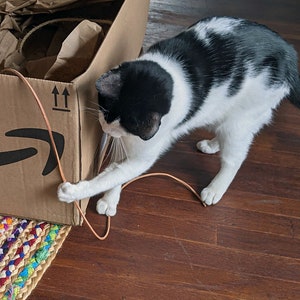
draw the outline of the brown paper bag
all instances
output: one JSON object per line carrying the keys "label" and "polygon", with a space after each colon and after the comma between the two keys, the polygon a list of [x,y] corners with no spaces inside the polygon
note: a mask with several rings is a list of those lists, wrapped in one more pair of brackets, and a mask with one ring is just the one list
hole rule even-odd
{"label": "brown paper bag", "polygon": [[[51,20],[43,23],[29,31],[23,39],[20,46],[20,51],[25,58],[25,66],[27,76],[35,78],[44,78],[59,81],[69,82],[85,71],[91,62],[101,43],[104,38],[104,34],[101,26],[95,22],[79,19],[81,18],[64,18]],[[106,22],[102,20],[96,22]]]}
{"label": "brown paper bag", "polygon": [[24,15],[42,13],[52,13],[56,11],[64,10],[78,7],[96,3],[107,2],[111,2],[115,0],[33,0],[29,1],[25,0],[14,0],[6,1],[0,0],[0,12],[7,14],[16,13],[14,14]]}
{"label": "brown paper bag", "polygon": [[7,59],[9,57],[14,53],[17,48],[18,42],[17,38],[8,30],[1,30],[0,33],[0,64],[2,67],[0,68],[4,68],[6,64],[5,63],[5,62]]}
{"label": "brown paper bag", "polygon": [[18,37],[11,32],[21,32],[23,23],[18,24],[14,18],[10,16],[6,15],[3,19],[1,23],[0,38],[0,69],[11,67],[20,70],[21,68],[20,66],[24,60],[24,57],[19,53],[18,49],[19,41]]}
{"label": "brown paper bag", "polygon": [[91,62],[100,44],[104,37],[101,26],[94,22],[84,20],[76,27],[64,41],[55,62],[48,72],[45,74],[44,79],[69,82],[71,81],[86,70]]}

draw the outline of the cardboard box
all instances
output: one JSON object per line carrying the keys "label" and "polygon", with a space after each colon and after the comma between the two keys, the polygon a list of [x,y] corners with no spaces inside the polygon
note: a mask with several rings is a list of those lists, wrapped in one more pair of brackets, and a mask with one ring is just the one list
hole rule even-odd
{"label": "cardboard box", "polygon": [[[32,219],[45,220],[50,222],[77,225],[82,223],[81,217],[73,205],[59,202],[56,195],[57,188],[61,180],[51,149],[45,124],[38,107],[29,91],[22,81],[13,75],[1,74],[0,79],[1,102],[0,117],[0,215],[10,215]],[[39,79],[27,78],[42,101],[52,127],[61,156],[61,163],[68,181],[73,182],[92,177],[94,156],[101,137],[101,130],[96,115],[88,111],[87,107],[94,107],[97,100],[97,93],[95,87],[95,81],[103,73],[124,61],[136,58],[140,52],[144,36],[147,21],[149,0],[124,0],[117,14],[104,40],[87,70],[71,82],[62,82]],[[84,211],[87,205],[86,199],[80,203]]]}

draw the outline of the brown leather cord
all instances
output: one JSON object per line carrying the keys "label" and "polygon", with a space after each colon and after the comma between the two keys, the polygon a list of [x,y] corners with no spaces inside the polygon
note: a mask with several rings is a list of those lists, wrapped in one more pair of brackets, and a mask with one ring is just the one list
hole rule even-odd
{"label": "brown leather cord", "polygon": [[202,200],[200,195],[188,184],[184,181],[170,174],[166,173],[156,172],[158,173],[150,173],[142,175],[139,176],[129,181],[122,186],[122,189],[126,188],[128,185],[134,182],[139,179],[157,176],[167,177],[172,179],[177,182],[181,184],[193,193],[200,201],[203,206],[206,207],[206,205]]}
{"label": "brown leather cord", "polygon": [[[45,122],[49,135],[52,146],[57,162],[60,175],[63,182],[67,181],[65,177],[57,150],[54,140],[50,123],[47,116],[42,104],[38,96],[31,85],[25,77],[19,72],[13,69],[9,68],[2,71],[4,73],[10,73],[14,74],[21,79],[28,88],[32,94],[36,101],[38,105]],[[144,178],[156,176],[162,176],[170,178],[183,185],[193,193],[200,201],[205,207],[206,205],[202,201],[200,195],[188,184],[182,180],[172,175],[165,173],[150,173],[148,174],[142,175],[128,182],[122,186],[122,190],[135,181]],[[100,240],[105,240],[108,236],[110,231],[111,225],[111,217],[107,215],[106,231],[103,236],[98,235],[90,223],[81,209],[78,201],[74,201],[74,204],[78,210],[83,219],[90,229],[96,238]],[[100,163],[101,164],[103,160],[104,155],[107,149],[108,142],[107,142],[101,154]]]}

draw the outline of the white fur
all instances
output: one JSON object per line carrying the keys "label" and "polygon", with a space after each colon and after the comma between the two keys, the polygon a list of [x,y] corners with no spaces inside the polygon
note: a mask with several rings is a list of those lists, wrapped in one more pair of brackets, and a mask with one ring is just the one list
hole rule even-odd
{"label": "white fur", "polygon": [[[289,92],[289,88],[284,85],[271,88],[266,86],[267,71],[263,72],[256,77],[250,72],[246,78],[239,92],[229,100],[226,95],[231,79],[221,85],[212,88],[203,105],[189,121],[178,126],[186,114],[190,104],[191,90],[189,85],[183,75],[182,68],[179,63],[159,54],[146,54],[139,59],[158,62],[172,76],[174,83],[173,99],[170,112],[162,118],[161,126],[155,136],[147,141],[143,141],[139,137],[127,134],[119,126],[118,121],[110,127],[101,119],[101,123],[104,131],[116,137],[121,137],[127,155],[126,159],[112,164],[100,174],[91,180],[87,181],[82,181],[76,184],[64,183],[58,188],[58,196],[61,201],[68,202],[93,196],[102,192],[106,192],[102,199],[98,200],[97,209],[99,214],[115,215],[120,196],[121,185],[149,169],[162,153],[168,149],[175,139],[195,128],[205,127],[213,131],[216,136],[212,141],[200,141],[197,146],[200,151],[211,154],[220,150],[221,166],[220,171],[208,186],[202,190],[201,195],[203,201],[208,205],[215,204],[220,200],[232,181],[245,158],[254,136],[261,128],[265,124],[270,122],[272,115],[272,111]],[[209,24],[215,28],[218,24]]]}
{"label": "white fur", "polygon": [[227,34],[232,32],[235,27],[239,25],[241,21],[236,19],[228,18],[225,17],[221,18],[216,18],[216,17],[211,19],[206,22],[200,22],[190,29],[191,30],[195,31],[196,34],[198,38],[199,39],[203,41],[207,44],[209,44],[209,40],[207,34],[207,33],[212,31],[215,33],[222,35]]}
{"label": "white fur", "polygon": [[126,136],[127,134],[127,133],[120,125],[120,124],[119,120],[116,120],[109,124],[106,123],[103,113],[100,110],[99,112],[99,121],[101,125],[103,132],[115,138],[119,138],[122,136]]}

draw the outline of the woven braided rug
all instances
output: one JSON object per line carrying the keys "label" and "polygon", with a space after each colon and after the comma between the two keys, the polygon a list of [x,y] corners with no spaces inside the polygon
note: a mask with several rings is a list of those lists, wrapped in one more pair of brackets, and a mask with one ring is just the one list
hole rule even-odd
{"label": "woven braided rug", "polygon": [[69,233],[71,226],[67,226],[51,224],[44,222],[31,221],[12,217],[0,216],[0,299],[5,300],[26,299],[35,287],[50,264],[55,257],[63,242]]}

